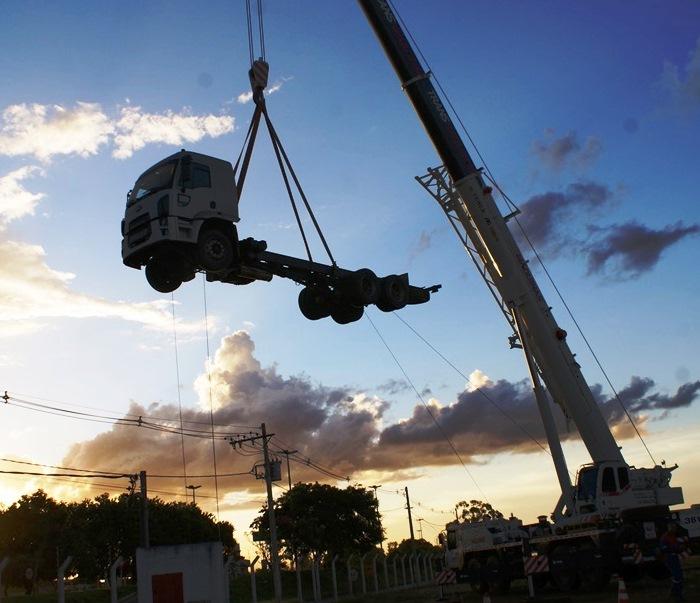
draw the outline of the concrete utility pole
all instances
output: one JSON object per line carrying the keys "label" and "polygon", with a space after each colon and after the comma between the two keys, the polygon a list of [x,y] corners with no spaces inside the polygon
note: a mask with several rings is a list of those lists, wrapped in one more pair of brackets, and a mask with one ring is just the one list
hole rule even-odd
{"label": "concrete utility pole", "polygon": [[292,484],[290,466],[290,461],[289,456],[300,451],[296,450],[281,450],[280,452],[286,456],[286,460],[288,475],[288,484],[290,491],[292,488]]}
{"label": "concrete utility pole", "polygon": [[[243,443],[248,442],[253,444],[258,440],[262,440],[264,469],[263,475],[266,485],[268,512],[268,518],[270,533],[270,551],[273,579],[274,599],[276,603],[281,603],[282,591],[276,522],[274,506],[274,502],[272,494],[272,470],[268,447],[269,441],[275,434],[268,434],[266,430],[266,425],[262,422],[259,434],[252,432],[248,435],[243,435],[229,438],[228,441],[233,448],[242,447]],[[297,451],[291,451],[288,453],[292,454]],[[259,477],[256,471],[256,478],[260,478]]]}
{"label": "concrete utility pole", "polygon": [[193,504],[197,505],[196,504],[196,490],[202,487],[200,486],[202,485],[187,485],[186,488],[190,490],[191,490],[193,498]]}
{"label": "concrete utility pole", "polygon": [[412,520],[410,500],[409,496],[408,487],[405,487],[406,509],[407,507],[410,533],[410,538],[412,541],[415,540],[413,525]]}
{"label": "concrete utility pole", "polygon": [[368,487],[374,490],[374,493],[375,499],[378,499],[377,491],[380,487],[381,489],[381,485],[372,485]]}
{"label": "concrete utility pole", "polygon": [[272,490],[272,481],[270,461],[268,447],[268,440],[265,423],[261,423],[263,451],[265,471],[264,471],[267,492],[268,510],[268,516],[270,528],[270,548],[273,576],[273,580],[274,594],[276,603],[281,603],[282,594],[277,535],[276,523]]}
{"label": "concrete utility pole", "polygon": [[142,548],[149,548],[150,544],[149,534],[148,513],[147,484],[147,480],[146,471],[140,471],[139,475],[140,483],[140,543]]}
{"label": "concrete utility pole", "polygon": [[417,518],[418,523],[419,521],[419,526],[418,530],[419,534],[419,539],[423,539],[422,523],[423,519],[424,518]]}

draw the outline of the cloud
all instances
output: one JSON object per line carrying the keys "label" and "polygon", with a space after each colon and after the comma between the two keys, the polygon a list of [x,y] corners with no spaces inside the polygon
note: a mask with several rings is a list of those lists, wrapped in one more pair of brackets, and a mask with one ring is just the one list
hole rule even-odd
{"label": "cloud", "polygon": [[377,386],[376,389],[381,392],[388,395],[395,395],[402,392],[409,391],[411,388],[407,381],[403,379],[394,379],[392,378]]}
{"label": "cloud", "polygon": [[603,235],[587,245],[589,274],[607,272],[623,278],[635,278],[650,270],[657,264],[665,250],[685,238],[700,233],[700,225],[694,224],[687,226],[680,221],[657,230],[630,220],[630,222],[601,229],[591,228],[592,234]]}
{"label": "cloud", "polygon": [[[414,471],[416,466],[455,465],[455,456],[424,407],[418,403],[408,418],[387,426],[382,423],[389,404],[379,396],[347,386],[329,387],[313,382],[307,375],[282,376],[274,366],[264,367],[255,356],[255,345],[249,334],[241,330],[223,338],[210,366],[214,423],[219,433],[246,432],[265,421],[278,446],[295,447],[304,458],[310,458],[340,474],[358,476],[389,472]],[[431,398],[428,405],[467,462],[474,462],[475,457],[506,452],[528,452],[540,450],[529,435],[546,442],[529,381],[493,380],[476,371],[473,379],[481,384],[482,390],[464,389],[450,405]],[[120,425],[92,439],[74,444],[64,460],[65,465],[116,471],[144,470],[175,475],[182,474],[180,437]],[[636,377],[619,393],[642,428],[648,413],[690,406],[700,395],[700,382],[683,384],[674,395],[660,393],[651,379]],[[226,466],[226,472],[247,472],[259,459],[260,447],[234,451],[225,441],[216,443],[218,467]],[[186,439],[187,473],[211,473],[211,442],[206,436]],[[617,436],[623,439],[634,436],[616,399],[605,398],[599,385],[592,388],[602,412]],[[206,425],[209,420],[209,378],[204,372],[195,383],[200,407],[184,410],[184,419]],[[133,403],[128,412],[133,416],[178,417],[177,406],[166,404],[145,405]],[[222,492],[260,491],[251,476],[224,477],[218,481]],[[304,465],[293,465],[293,480],[324,480],[324,476]],[[578,437],[566,431],[562,412],[555,412],[563,439]],[[181,479],[158,481],[160,488],[181,487]],[[514,419],[505,417],[496,405]]]}
{"label": "cloud", "polygon": [[57,105],[25,104],[10,105],[2,111],[0,125],[0,155],[13,156],[32,156],[44,162],[50,161],[56,155],[74,155],[85,157],[95,155],[110,143],[114,144],[113,156],[121,159],[130,157],[135,152],[150,143],[162,143],[180,145],[186,142],[195,142],[206,136],[217,137],[232,131],[234,127],[234,118],[226,115],[192,115],[187,108],[178,113],[169,110],[161,113],[148,113],[136,106],[121,107],[117,115],[113,117],[108,115],[99,104],[79,101],[72,108]]}
{"label": "cloud", "polygon": [[[293,79],[293,75],[288,77],[283,77],[276,81],[271,85],[265,89],[265,95],[268,96],[277,92],[282,88],[285,83]],[[236,97],[236,102],[240,104],[246,104],[252,101],[253,97],[253,91],[247,91],[240,94]]]}
{"label": "cloud", "polygon": [[226,115],[219,116],[211,115],[200,116],[196,115],[191,115],[186,111],[179,113],[168,111],[161,113],[146,113],[136,106],[121,107],[119,119],[115,123],[114,149],[112,154],[115,158],[122,159],[131,157],[134,152],[141,149],[149,143],[162,143],[179,146],[187,142],[197,142],[205,136],[218,137],[234,130],[234,118]]}
{"label": "cloud", "polygon": [[689,54],[687,63],[684,67],[680,67],[670,62],[664,64],[660,85],[663,91],[667,93],[674,108],[683,112],[687,112],[700,108],[700,37],[696,46]]}
{"label": "cloud", "polygon": [[65,108],[59,105],[21,104],[8,106],[2,113],[2,125],[0,125],[0,154],[12,156],[23,155],[31,155],[43,161],[48,161],[53,155],[69,155],[74,154],[84,157],[97,154],[100,147],[106,144],[114,129],[113,124],[97,103],[77,102],[73,108]]}
{"label": "cloud", "polygon": [[[564,192],[548,192],[533,196],[520,206],[521,213],[518,219],[532,242],[536,247],[548,252],[558,251],[563,243],[568,241],[570,233],[568,228],[571,224],[573,216],[581,216],[587,212],[598,209],[611,203],[614,198],[613,192],[605,185],[591,181],[578,181],[567,186]],[[522,233],[515,227],[513,231],[517,238]]]}
{"label": "cloud", "polygon": [[[0,292],[0,333],[6,336],[25,334],[43,328],[45,319],[60,318],[117,318],[138,323],[152,329],[172,330],[172,319],[169,302],[164,300],[151,302],[133,303],[113,301],[71,290],[70,283],[75,275],[55,270],[46,264],[44,249],[40,246],[0,239],[0,281],[2,285]],[[180,321],[177,329],[186,334],[203,331],[200,323]]]}
{"label": "cloud", "polygon": [[0,177],[0,231],[4,230],[7,225],[12,221],[27,215],[33,215],[36,205],[44,197],[44,193],[33,193],[24,188],[22,182],[38,174],[44,174],[38,166],[24,166]]}
{"label": "cloud", "polygon": [[598,157],[602,149],[601,141],[597,137],[591,136],[581,143],[576,132],[572,131],[557,138],[553,129],[547,129],[543,140],[535,140],[532,146],[532,150],[544,166],[553,170],[558,171],[570,166],[584,168],[592,164]]}

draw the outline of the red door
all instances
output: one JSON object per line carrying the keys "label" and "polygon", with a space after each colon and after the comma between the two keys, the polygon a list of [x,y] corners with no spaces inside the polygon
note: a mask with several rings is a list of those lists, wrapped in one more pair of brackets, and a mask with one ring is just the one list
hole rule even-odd
{"label": "red door", "polygon": [[179,573],[174,573],[155,575],[152,576],[152,596],[153,603],[184,603],[183,584],[183,576],[180,571]]}

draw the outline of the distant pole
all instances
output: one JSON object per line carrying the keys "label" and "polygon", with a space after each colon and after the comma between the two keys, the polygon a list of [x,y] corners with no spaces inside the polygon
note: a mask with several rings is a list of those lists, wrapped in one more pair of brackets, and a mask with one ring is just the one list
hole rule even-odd
{"label": "distant pole", "polygon": [[278,545],[276,523],[272,490],[272,481],[270,461],[268,447],[268,441],[265,422],[261,426],[264,461],[265,470],[264,471],[267,492],[268,512],[268,516],[270,531],[270,550],[272,566],[274,595],[276,603],[281,603],[282,591],[278,549]]}
{"label": "distant pole", "polygon": [[197,505],[196,504],[196,490],[200,488],[202,486],[200,485],[187,485],[186,488],[190,490],[191,490],[193,498],[193,504]]}
{"label": "distant pole", "polygon": [[405,490],[406,506],[408,514],[408,518],[410,533],[410,538],[412,541],[415,540],[413,525],[412,520],[410,500],[409,495],[408,488],[406,485]]}
{"label": "distant pole", "polygon": [[419,534],[419,538],[422,539],[423,539],[422,523],[423,519],[424,518],[417,518],[417,520],[419,523],[419,529],[418,527]]}
{"label": "distant pole", "polygon": [[458,512],[458,505],[455,505],[455,517],[456,521],[459,521]]}
{"label": "distant pole", "polygon": [[292,484],[290,466],[290,455],[299,452],[298,450],[281,450],[280,452],[286,456],[286,461],[288,473],[288,484],[290,491],[292,488]]}
{"label": "distant pole", "polygon": [[375,499],[378,499],[377,490],[383,486],[380,485],[371,485],[370,488],[374,490],[374,493]]}
{"label": "distant pole", "polygon": [[[378,497],[377,490],[382,487],[380,486],[382,485],[371,485],[370,488],[374,490],[374,497],[376,501],[378,501]],[[383,552],[383,537],[380,537],[380,547]],[[378,503],[377,506],[378,508]]]}
{"label": "distant pole", "polygon": [[148,512],[147,487],[147,478],[146,471],[144,470],[139,472],[140,484],[140,495],[141,503],[140,508],[141,512],[140,533],[140,543],[142,548],[149,548],[150,544],[149,537]]}

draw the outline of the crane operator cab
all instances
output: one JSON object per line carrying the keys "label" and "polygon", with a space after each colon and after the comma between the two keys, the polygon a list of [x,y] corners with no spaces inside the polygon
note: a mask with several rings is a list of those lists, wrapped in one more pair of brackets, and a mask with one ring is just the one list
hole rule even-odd
{"label": "crane operator cab", "polygon": [[198,269],[210,273],[219,273],[229,270],[237,262],[238,250],[237,232],[234,223],[239,221],[237,191],[232,164],[227,161],[183,149],[157,163],[142,174],[127,195],[125,217],[121,224],[122,240],[122,258],[125,265],[139,269],[144,265],[149,284],[158,291],[165,293],[173,291],[183,282],[191,280]]}

